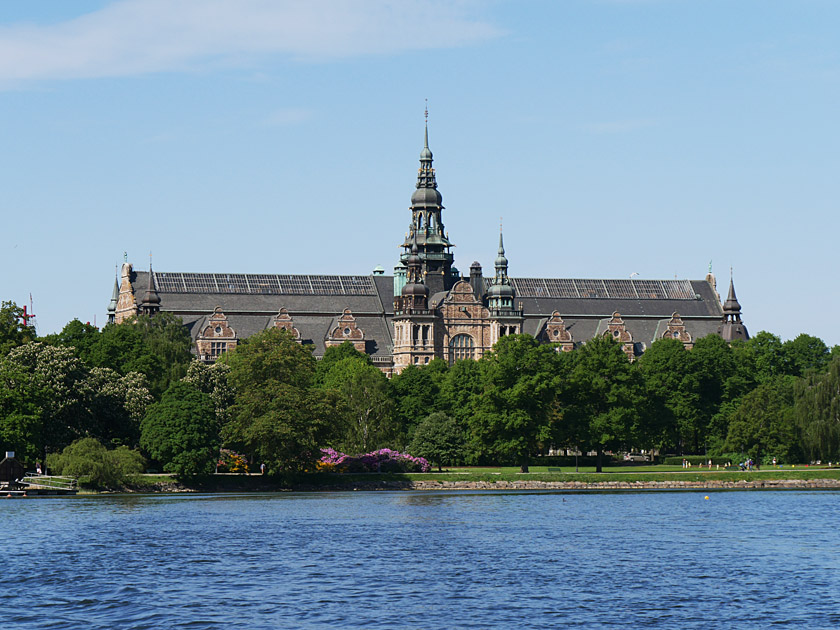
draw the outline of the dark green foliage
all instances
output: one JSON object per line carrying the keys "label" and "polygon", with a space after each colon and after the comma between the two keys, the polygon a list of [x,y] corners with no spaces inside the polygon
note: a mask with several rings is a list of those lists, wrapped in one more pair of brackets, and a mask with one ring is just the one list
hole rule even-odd
{"label": "dark green foliage", "polygon": [[394,443],[397,439],[397,432],[392,420],[392,408],[388,380],[380,370],[356,357],[351,356],[337,361],[324,376],[323,387],[337,394],[338,414],[342,421],[335,436],[335,447],[339,450],[353,454],[368,452]]}
{"label": "dark green foliage", "polygon": [[404,444],[410,441],[418,422],[427,415],[442,408],[441,385],[446,378],[448,369],[446,363],[440,359],[435,359],[425,366],[408,365],[399,375],[395,375],[391,380],[391,395],[394,402],[394,418],[397,432],[403,444],[398,445],[402,448]]}
{"label": "dark green foliage", "polygon": [[415,429],[412,441],[409,447],[409,452],[416,457],[422,457],[437,465],[439,470],[444,465],[455,465],[463,462],[465,450],[465,432],[455,419],[442,412],[434,412],[423,419]]}
{"label": "dark green foliage", "polygon": [[837,461],[840,457],[840,357],[836,357],[831,361],[828,372],[821,374],[812,371],[796,383],[795,398],[795,417],[801,435],[803,447],[810,460]]}
{"label": "dark green foliage", "polygon": [[163,464],[163,470],[182,476],[193,476],[213,473],[219,452],[219,429],[217,425],[214,406],[209,396],[201,392],[193,385],[183,382],[174,382],[164,393],[160,401],[150,406],[141,424],[140,444],[152,458]]}
{"label": "dark green foliage", "polygon": [[309,348],[297,343],[288,332],[276,329],[270,329],[249,338],[247,343],[224,355],[223,360],[230,368],[228,379],[235,392],[234,403],[230,410],[231,420],[223,429],[222,435],[226,445],[240,452],[252,455],[254,463],[266,463],[271,473],[285,473],[312,470],[320,455],[320,447],[327,445],[335,429],[336,406],[334,396],[329,391],[313,387],[316,363]]}
{"label": "dark green foliage", "polygon": [[598,451],[599,457],[597,472],[601,471],[601,456],[604,450],[618,450],[624,447],[637,445],[644,434],[642,423],[645,417],[646,401],[641,375],[634,365],[630,363],[620,344],[609,337],[603,336],[591,340],[573,354],[571,371],[561,384],[562,420],[560,436],[566,436],[570,443]]}
{"label": "dark green foliage", "polygon": [[468,419],[473,450],[481,456],[498,458],[502,461],[515,461],[523,472],[528,472],[530,458],[538,451],[539,445],[547,443],[551,439],[555,396],[560,363],[560,357],[553,347],[541,344],[529,335],[510,335],[502,338],[487,357],[481,361],[484,384],[482,395],[473,400],[474,414]]}
{"label": "dark green foliage", "polygon": [[314,379],[315,384],[323,384],[326,376],[335,364],[349,358],[358,360],[369,365],[372,364],[370,357],[365,353],[358,351],[351,341],[345,341],[339,345],[327,347],[324,356],[317,363]]}
{"label": "dark green foliage", "polygon": [[74,442],[59,453],[49,454],[47,462],[47,466],[49,474],[76,477],[81,485],[97,489],[118,489],[124,486],[133,476],[143,472],[145,463],[140,453],[123,446],[113,450],[109,450],[94,438],[84,438]]}
{"label": "dark green foliage", "polygon": [[780,376],[765,382],[744,396],[730,419],[726,444],[728,450],[745,454],[757,462],[769,461],[775,456],[778,461],[785,463],[800,461],[801,455],[798,437],[794,421],[794,390],[796,379],[790,376]]}
{"label": "dark green foliage", "polygon": [[36,338],[34,327],[24,325],[23,320],[23,309],[19,307],[12,301],[3,301],[0,305],[0,358],[4,357],[11,349],[32,341]]}
{"label": "dark green foliage", "polygon": [[795,376],[802,376],[809,370],[824,371],[831,360],[831,351],[821,339],[802,333],[794,339],[785,342],[782,347],[782,353],[785,366],[785,373]]}
{"label": "dark green foliage", "polygon": [[83,349],[91,366],[109,368],[123,375],[133,371],[146,375],[152,395],[158,399],[171,383],[182,378],[193,358],[190,352],[192,341],[181,319],[169,313],[161,313],[152,317],[142,316],[135,317],[118,324],[108,324],[102,329],[97,340]]}

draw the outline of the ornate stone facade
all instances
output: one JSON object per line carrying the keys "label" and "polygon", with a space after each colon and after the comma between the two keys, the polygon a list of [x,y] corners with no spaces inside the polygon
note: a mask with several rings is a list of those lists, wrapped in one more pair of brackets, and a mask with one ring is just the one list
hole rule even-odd
{"label": "ornate stone facade", "polygon": [[340,345],[346,341],[350,341],[358,352],[366,352],[365,335],[364,331],[359,327],[354,316],[349,308],[346,308],[337,320],[337,325],[333,327],[325,341],[326,348],[328,347]]}
{"label": "ornate stone facade", "polygon": [[210,362],[243,339],[272,327],[287,330],[318,358],[329,348],[348,341],[387,374],[398,373],[410,365],[426,365],[437,357],[451,364],[461,359],[481,359],[504,336],[525,332],[566,352],[598,335],[610,335],[631,359],[659,338],[676,338],[690,348],[701,336],[717,333],[728,341],[748,338],[732,283],[726,303],[722,306],[712,271],[702,280],[511,278],[501,232],[492,276],[484,277],[480,263],[473,262],[466,278],[454,266],[453,245],[444,226],[443,206],[426,129],[415,188],[411,196],[410,221],[392,277],[385,276],[380,266],[370,276],[330,276],[267,274],[158,273],[137,271],[128,263],[123,264],[108,307],[108,320],[118,323],[131,317],[163,311],[181,316],[194,339],[197,356]]}
{"label": "ornate stone facade", "polygon": [[196,339],[196,349],[200,360],[207,362],[214,362],[222,354],[235,348],[237,344],[237,334],[230,326],[228,320],[221,307],[216,307],[214,311]]}

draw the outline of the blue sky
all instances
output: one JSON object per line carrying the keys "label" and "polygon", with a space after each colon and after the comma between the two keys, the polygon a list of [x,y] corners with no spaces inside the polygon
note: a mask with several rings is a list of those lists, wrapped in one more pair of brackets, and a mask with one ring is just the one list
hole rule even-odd
{"label": "blue sky", "polygon": [[520,277],[703,278],[711,261],[724,294],[732,266],[746,326],[791,338],[803,331],[840,344],[833,317],[840,309],[836,264],[840,159],[840,4],[832,0],[599,0],[427,2],[238,0],[120,0],[2,2],[0,16],[0,298],[27,304],[32,293],[40,334],[58,331],[72,318],[103,324],[116,266],[124,257],[146,270],[151,250],[158,271],[365,274],[381,263],[390,272],[399,254],[422,143],[424,99],[429,101],[429,135],[457,266],[466,272],[473,259],[492,269],[501,216],[511,275]]}

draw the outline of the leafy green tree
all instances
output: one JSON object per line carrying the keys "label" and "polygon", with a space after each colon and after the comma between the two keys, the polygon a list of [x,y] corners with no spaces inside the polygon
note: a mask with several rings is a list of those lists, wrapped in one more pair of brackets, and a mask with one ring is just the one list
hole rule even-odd
{"label": "leafy green tree", "polygon": [[418,423],[431,413],[438,410],[442,403],[440,392],[442,383],[446,376],[447,370],[446,363],[440,359],[435,359],[425,366],[408,365],[400,374],[391,377],[391,395],[394,402],[394,418],[399,439],[404,442],[409,442]]}
{"label": "leafy green tree", "polygon": [[209,395],[215,406],[217,422],[221,428],[230,420],[230,408],[234,402],[234,391],[229,379],[230,366],[223,362],[208,364],[195,360],[188,367],[186,375],[183,380],[194,385],[202,392]]}
{"label": "leafy green tree", "polygon": [[324,387],[335,391],[338,395],[339,409],[344,422],[337,444],[339,450],[352,453],[366,452],[385,446],[397,436],[392,419],[392,406],[390,397],[388,380],[380,370],[364,361],[352,356],[336,362],[324,377]]}
{"label": "leafy green tree", "polygon": [[152,399],[144,375],[134,372],[122,376],[107,368],[92,368],[85,379],[83,388],[86,406],[90,417],[90,422],[86,429],[87,434],[114,445],[129,445],[133,447],[138,445],[140,434],[140,423]]}
{"label": "leafy green tree", "polygon": [[553,347],[541,344],[529,335],[511,335],[499,339],[492,352],[480,360],[485,386],[481,396],[475,400],[475,413],[469,418],[471,437],[474,449],[481,455],[517,461],[522,472],[528,472],[530,459],[552,435],[553,407],[560,357]]}
{"label": "leafy green tree", "polygon": [[219,433],[215,418],[215,410],[210,397],[188,383],[178,381],[173,383],[164,393],[160,401],[150,406],[141,424],[140,444],[154,459],[162,463],[164,471],[187,477],[213,473],[219,452]]}
{"label": "leafy green tree", "polygon": [[655,341],[638,360],[638,367],[642,374],[649,404],[652,406],[648,421],[645,425],[646,438],[654,445],[665,450],[675,449],[681,452],[681,443],[680,436],[697,425],[698,381],[690,369],[691,358],[683,343],[676,339],[666,338]]}
{"label": "leafy green tree", "polygon": [[578,436],[587,448],[595,449],[598,454],[596,472],[601,472],[604,450],[614,450],[637,443],[642,432],[640,425],[646,415],[639,410],[644,408],[644,389],[641,374],[629,361],[620,344],[608,336],[594,338],[573,352],[573,363],[570,374],[562,382],[560,392],[564,433]]}
{"label": "leafy green tree", "polygon": [[194,360],[190,350],[192,341],[181,319],[169,313],[160,313],[151,317],[141,316],[128,319],[119,324],[108,324],[102,330],[96,343],[91,344],[87,351],[87,359],[91,366],[111,368],[122,375],[137,371],[145,375],[149,383],[149,388],[154,398],[158,399],[171,383],[185,376],[188,366]]}
{"label": "leafy green tree", "polygon": [[334,397],[326,390],[313,388],[315,361],[310,348],[297,343],[287,331],[270,329],[251,337],[220,360],[230,366],[229,381],[235,392],[234,405],[230,408],[231,420],[223,429],[223,437],[226,445],[267,464],[270,472],[293,472],[311,470],[320,456],[320,447],[327,444],[335,428],[333,419],[336,415]]}
{"label": "leafy green tree", "polygon": [[60,453],[49,454],[47,462],[48,469],[52,474],[76,477],[81,485],[99,489],[118,489],[126,485],[132,476],[142,473],[145,468],[145,461],[138,451],[122,446],[110,451],[94,438],[83,438],[73,442]]}
{"label": "leafy green tree", "polygon": [[786,369],[784,373],[796,376],[803,376],[807,370],[825,371],[831,359],[831,351],[821,339],[802,333],[794,339],[783,342],[782,353]]}
{"label": "leafy green tree", "polygon": [[795,394],[795,416],[805,451],[811,460],[837,461],[840,457],[840,357],[834,357],[826,373],[809,372],[797,382]]}
{"label": "leafy green tree", "polygon": [[709,335],[698,340],[689,354],[690,358],[688,367],[692,376],[696,381],[697,392],[696,413],[691,423],[681,427],[681,440],[685,451],[696,453],[705,453],[709,438],[714,437],[719,440],[725,439],[727,427],[718,425],[716,433],[709,433],[713,418],[718,414],[723,403],[733,398],[733,394],[727,395],[727,383],[736,373],[736,365],[732,349],[722,338],[716,335]]}
{"label": "leafy green tree", "polygon": [[464,461],[465,434],[462,428],[455,419],[442,412],[434,412],[422,420],[416,428],[409,450],[412,455],[422,457],[437,464],[439,472],[443,465],[452,465]]}
{"label": "leafy green tree", "polygon": [[32,342],[17,347],[9,352],[5,360],[16,371],[34,375],[39,390],[30,392],[41,411],[41,442],[38,446],[41,453],[45,447],[54,452],[76,439],[85,436],[91,428],[92,418],[86,402],[91,398],[86,386],[88,370],[71,348],[55,347],[39,342]]}
{"label": "leafy green tree", "polygon": [[57,345],[75,348],[77,356],[84,362],[90,365],[95,364],[91,360],[91,353],[93,349],[99,341],[101,333],[98,328],[88,323],[83,323],[76,318],[64,326],[61,332],[46,337],[42,340],[52,345]]}
{"label": "leafy green tree", "polygon": [[728,450],[748,454],[754,461],[767,463],[773,456],[779,461],[788,463],[801,461],[801,450],[794,419],[794,391],[796,378],[789,376],[778,376],[763,383],[743,397],[731,417],[726,444]]}
{"label": "leafy green tree", "polygon": [[44,450],[42,399],[46,391],[40,378],[34,371],[25,369],[13,362],[0,358],[0,451],[14,451],[19,460],[32,463],[43,456]]}
{"label": "leafy green tree", "polygon": [[321,360],[317,362],[314,379],[315,384],[320,385],[324,383],[326,376],[335,364],[345,359],[350,358],[355,359],[372,366],[371,358],[365,353],[358,351],[351,341],[345,341],[339,345],[327,347]]}
{"label": "leafy green tree", "polygon": [[14,348],[29,342],[35,340],[36,336],[34,327],[23,323],[23,309],[19,307],[12,301],[3,301],[0,305],[0,357],[4,357],[10,350]]}

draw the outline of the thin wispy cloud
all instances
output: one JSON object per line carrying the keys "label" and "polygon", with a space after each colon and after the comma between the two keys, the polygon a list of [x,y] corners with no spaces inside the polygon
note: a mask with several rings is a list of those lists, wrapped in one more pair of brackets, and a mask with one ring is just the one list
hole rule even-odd
{"label": "thin wispy cloud", "polygon": [[295,60],[321,61],[355,56],[390,54],[413,50],[458,47],[483,41],[500,35],[499,29],[471,14],[475,3],[429,0],[422,2],[401,2],[390,0],[205,0],[120,0],[101,9],[61,23],[46,25],[19,24],[0,26],[0,85],[38,80],[129,76],[157,72],[188,71],[217,66],[250,66],[266,55],[282,55]]}

